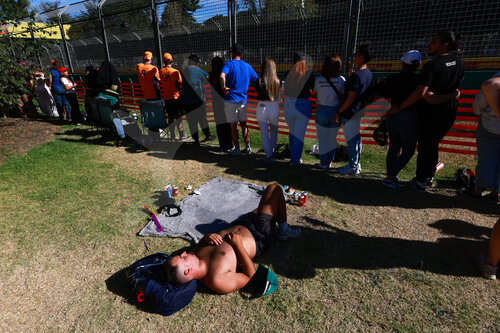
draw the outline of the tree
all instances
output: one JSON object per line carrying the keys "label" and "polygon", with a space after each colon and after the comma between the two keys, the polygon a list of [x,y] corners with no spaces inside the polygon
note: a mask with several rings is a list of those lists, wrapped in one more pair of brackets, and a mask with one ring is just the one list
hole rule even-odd
{"label": "tree", "polygon": [[202,7],[199,3],[200,0],[178,0],[176,1],[168,2],[165,6],[163,11],[161,15],[160,24],[161,28],[167,28],[166,32],[176,34],[184,31],[183,26],[189,28],[195,23],[194,12]]}
{"label": "tree", "polygon": [[[0,113],[6,114],[9,109],[18,104],[18,99],[21,93],[26,93],[32,96],[34,91],[29,88],[30,71],[29,67],[25,65],[21,65],[20,61],[27,61],[35,59],[41,52],[41,47],[39,43],[34,43],[31,39],[19,38],[14,37],[9,34],[4,32],[0,36]],[[26,0],[19,0],[15,1],[9,0],[0,0],[0,26],[14,25],[15,26],[19,25],[21,19],[34,18],[34,12],[29,9],[30,3]]]}

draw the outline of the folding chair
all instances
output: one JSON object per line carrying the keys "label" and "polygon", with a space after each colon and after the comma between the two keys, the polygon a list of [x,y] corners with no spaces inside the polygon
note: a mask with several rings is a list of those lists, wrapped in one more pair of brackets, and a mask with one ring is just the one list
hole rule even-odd
{"label": "folding chair", "polygon": [[150,130],[157,133],[160,129],[164,129],[168,127],[166,120],[164,108],[164,103],[161,99],[156,101],[140,101],[139,106],[141,111],[141,115],[142,125]]}
{"label": "folding chair", "polygon": [[115,127],[113,120],[113,113],[112,104],[111,100],[103,98],[96,98],[97,104],[98,112],[100,119],[100,123],[111,131],[115,144],[118,144],[119,136]]}

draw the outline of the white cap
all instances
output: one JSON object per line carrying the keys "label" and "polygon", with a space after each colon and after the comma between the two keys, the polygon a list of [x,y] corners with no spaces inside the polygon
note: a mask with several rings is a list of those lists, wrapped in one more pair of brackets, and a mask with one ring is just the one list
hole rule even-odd
{"label": "white cap", "polygon": [[407,52],[406,52],[402,58],[401,59],[402,62],[407,64],[410,65],[416,65],[421,63],[422,58],[420,52],[416,50],[411,50]]}

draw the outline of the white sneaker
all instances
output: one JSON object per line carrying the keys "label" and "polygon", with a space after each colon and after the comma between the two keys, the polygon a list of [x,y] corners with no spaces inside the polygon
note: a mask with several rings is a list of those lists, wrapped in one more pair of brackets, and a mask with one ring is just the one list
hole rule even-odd
{"label": "white sneaker", "polygon": [[345,174],[353,175],[357,175],[361,173],[361,167],[359,164],[357,168],[353,168],[348,164],[347,164],[337,170],[340,174],[347,175]]}

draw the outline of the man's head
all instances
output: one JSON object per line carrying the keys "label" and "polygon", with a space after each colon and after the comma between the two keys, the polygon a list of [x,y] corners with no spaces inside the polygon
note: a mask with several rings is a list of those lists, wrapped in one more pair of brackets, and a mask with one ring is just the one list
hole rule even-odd
{"label": "man's head", "polygon": [[188,57],[188,65],[191,66],[197,66],[199,63],[199,59],[197,55],[195,54],[190,54]]}
{"label": "man's head", "polygon": [[194,279],[198,270],[199,264],[199,260],[197,256],[191,253],[184,252],[179,255],[171,258],[170,259],[167,264],[167,272],[169,281],[175,285],[181,285],[186,283]]}
{"label": "man's head", "polygon": [[152,52],[148,51],[147,50],[144,54],[143,59],[144,59],[144,63],[151,63],[152,61],[153,56]]}
{"label": "man's head", "polygon": [[364,65],[368,63],[372,58],[372,54],[369,48],[369,44],[362,44],[357,48],[354,59],[354,64],[356,68],[359,68]]}
{"label": "man's head", "polygon": [[232,58],[241,57],[243,56],[243,46],[241,44],[237,43],[236,43],[231,47]]}
{"label": "man's head", "polygon": [[414,71],[419,67],[422,58],[420,52],[416,50],[411,50],[407,52],[406,52],[402,58],[401,59],[401,60],[403,64],[403,70],[406,71]]}
{"label": "man's head", "polygon": [[165,64],[167,65],[171,65],[173,62],[173,58],[171,54],[169,53],[164,53],[162,58]]}
{"label": "man's head", "polygon": [[433,57],[436,57],[443,54],[450,52],[454,52],[458,51],[460,38],[460,35],[455,35],[454,31],[439,31],[434,35],[432,39],[428,44],[428,54]]}

